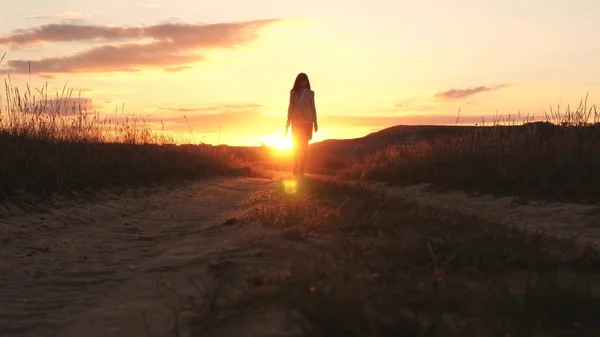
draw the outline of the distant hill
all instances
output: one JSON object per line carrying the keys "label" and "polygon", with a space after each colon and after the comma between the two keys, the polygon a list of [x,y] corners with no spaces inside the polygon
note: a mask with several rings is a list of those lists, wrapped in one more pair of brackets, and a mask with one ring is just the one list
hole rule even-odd
{"label": "distant hill", "polygon": [[[432,140],[437,137],[450,134],[455,135],[465,134],[473,131],[476,129],[483,132],[493,130],[492,126],[464,126],[448,125],[444,126],[428,125],[398,125],[375,132],[359,138],[338,140],[334,139],[327,140],[311,144],[310,146],[312,153],[321,153],[325,154],[334,152],[356,156],[374,152],[395,144],[410,144],[418,141],[427,140]],[[519,125],[495,126],[502,128],[518,128],[533,131],[544,137],[552,137],[555,133],[568,126],[563,126],[554,124],[547,122],[532,122]],[[589,132],[597,131],[600,126],[600,123],[587,125]]]}
{"label": "distant hill", "polygon": [[332,139],[310,144],[311,151],[319,152],[322,151],[349,151],[355,154],[367,153],[383,149],[390,145],[397,144],[408,144],[422,140],[430,140],[440,135],[452,133],[454,134],[468,131],[474,127],[468,126],[444,126],[422,125],[415,126],[411,125],[398,125],[375,132],[359,138],[347,139],[337,140],[339,139]]}

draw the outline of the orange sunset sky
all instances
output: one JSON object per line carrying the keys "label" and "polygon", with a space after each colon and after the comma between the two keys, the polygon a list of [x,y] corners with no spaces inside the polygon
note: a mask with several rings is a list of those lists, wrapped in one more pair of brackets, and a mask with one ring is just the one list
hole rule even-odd
{"label": "orange sunset sky", "polygon": [[185,115],[194,133],[205,142],[216,144],[218,129],[221,125],[221,143],[252,146],[277,141],[283,133],[290,89],[297,72],[307,72],[314,90],[321,128],[313,140],[357,137],[396,124],[454,124],[459,108],[462,123],[475,123],[483,117],[490,120],[497,114],[543,115],[551,106],[577,104],[589,92],[591,104],[600,97],[600,44],[597,39],[600,28],[600,0],[451,0],[395,1],[320,0],[286,1],[282,0],[142,1],[31,0],[26,2],[13,1],[2,5],[3,16],[0,22],[0,54],[5,51],[6,56],[0,67],[3,77],[11,76],[14,84],[22,87],[28,80],[33,87],[42,87],[47,80],[52,93],[66,85],[92,101],[90,108],[104,115],[111,115],[125,103],[125,113],[143,116],[152,124],[162,120],[167,131],[188,132]]}

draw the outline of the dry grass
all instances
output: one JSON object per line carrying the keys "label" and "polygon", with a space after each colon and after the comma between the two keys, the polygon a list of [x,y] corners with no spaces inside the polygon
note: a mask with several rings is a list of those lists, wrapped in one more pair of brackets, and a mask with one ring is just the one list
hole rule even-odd
{"label": "dry grass", "polygon": [[[596,249],[566,240],[486,222],[474,217],[419,206],[409,200],[390,197],[378,192],[340,182],[307,179],[293,195],[285,193],[283,188],[272,196],[268,205],[259,208],[251,215],[251,219],[271,228],[280,228],[281,240],[288,243],[288,265],[284,270],[270,271],[272,276],[269,291],[251,294],[239,303],[240,315],[252,309],[252,303],[269,303],[276,307],[285,307],[290,320],[299,327],[304,336],[590,336],[600,334],[600,290],[598,286],[600,255]],[[230,301],[226,307],[211,312],[213,323],[219,325],[219,312],[227,313],[227,324],[236,324],[235,303]],[[206,322],[201,318],[205,308],[198,310],[198,321]],[[292,249],[293,244],[303,248],[300,253]],[[199,292],[201,298],[206,298],[206,292]]]}
{"label": "dry grass", "polygon": [[222,174],[235,174],[248,171],[245,162],[225,149],[208,146],[176,146],[171,144],[185,142],[185,139],[176,139],[161,132],[153,132],[148,123],[135,115],[126,116],[122,113],[113,118],[102,118],[96,113],[89,113],[79,104],[72,91],[64,89],[53,98],[48,96],[47,88],[32,90],[28,85],[23,92],[11,84],[10,77],[5,80],[5,94],[0,96],[0,192],[0,198],[23,193],[44,197],[56,192],[61,193],[76,190],[135,185],[152,182],[180,181],[186,179],[193,179]]}
{"label": "dry grass", "polygon": [[600,196],[600,145],[600,114],[595,106],[587,107],[587,98],[574,110],[569,107],[563,112],[560,107],[547,113],[545,122],[527,123],[520,125],[513,121],[499,118],[490,126],[474,126],[466,132],[460,130],[453,134],[440,136],[431,141],[421,141],[414,145],[396,145],[357,161],[343,172],[343,176],[404,184],[431,183],[436,187],[497,194],[511,194],[526,197],[561,200],[597,201]]}

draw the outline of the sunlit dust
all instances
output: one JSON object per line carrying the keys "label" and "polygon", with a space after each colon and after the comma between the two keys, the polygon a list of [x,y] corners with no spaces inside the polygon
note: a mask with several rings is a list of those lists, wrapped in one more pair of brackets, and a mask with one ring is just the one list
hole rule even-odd
{"label": "sunlit dust", "polygon": [[293,194],[297,193],[298,185],[298,181],[294,179],[287,179],[283,181],[283,185],[285,193],[288,194]]}

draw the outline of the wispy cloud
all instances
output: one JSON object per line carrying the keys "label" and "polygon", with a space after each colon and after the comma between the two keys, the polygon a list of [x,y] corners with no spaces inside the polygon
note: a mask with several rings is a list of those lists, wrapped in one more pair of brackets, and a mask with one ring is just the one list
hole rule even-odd
{"label": "wispy cloud", "polygon": [[[164,68],[168,71],[181,70],[189,64],[203,60],[199,51],[216,48],[230,48],[247,43],[257,38],[260,29],[277,20],[262,20],[258,21],[212,24],[186,24],[168,23],[139,27],[119,27],[67,24],[50,24],[31,29],[19,30],[0,37],[0,46],[18,47],[43,43],[74,42],[102,42],[85,51],[67,56],[50,57],[31,61],[31,72],[36,73],[111,72],[116,71],[133,72],[149,68]],[[14,73],[29,73],[29,60],[12,60],[7,62],[7,71]]]}
{"label": "wispy cloud", "polygon": [[84,22],[86,18],[82,14],[75,12],[70,11],[66,11],[52,15],[39,15],[27,16],[26,19],[33,20],[59,20],[63,22],[72,23],[79,23]]}
{"label": "wispy cloud", "polygon": [[167,67],[163,69],[164,72],[173,73],[180,72],[191,69],[192,68],[191,66],[183,65],[181,66],[179,66]]}
{"label": "wispy cloud", "polygon": [[84,113],[92,113],[95,107],[92,103],[92,99],[84,97],[63,97],[65,98],[49,99],[44,101],[43,104],[39,104],[34,112],[39,113],[66,116],[75,116]]}
{"label": "wispy cloud", "polygon": [[446,100],[458,100],[466,98],[475,95],[485,92],[495,91],[508,86],[508,84],[502,84],[497,86],[491,87],[481,86],[472,88],[462,89],[452,89],[436,93],[435,98]]}
{"label": "wispy cloud", "polygon": [[235,113],[244,114],[251,117],[258,113],[261,113],[265,108],[263,105],[254,103],[241,103],[239,104],[213,104],[209,105],[187,106],[178,106],[160,107],[156,109],[162,112],[173,113],[190,113],[206,115],[213,115],[223,113]]}
{"label": "wispy cloud", "polygon": [[193,132],[207,133],[208,132],[216,132],[219,127],[225,128],[231,133],[237,133],[247,135],[260,135],[270,128],[275,129],[277,125],[284,123],[280,119],[264,113],[265,107],[259,104],[249,103],[245,104],[220,104],[196,106],[183,106],[159,107],[157,112],[154,117],[149,118],[148,121],[154,123],[164,123],[166,131],[187,132],[191,126]]}
{"label": "wispy cloud", "polygon": [[251,38],[256,37],[256,30],[277,20],[259,20],[242,22],[211,24],[196,24],[168,23],[139,27],[123,27],[68,24],[51,24],[29,29],[20,29],[6,35],[0,36],[0,45],[9,46],[22,46],[43,43],[70,42],[77,42],[95,40],[103,40],[109,42],[150,38],[162,42],[172,42],[174,46],[228,46],[246,41]]}
{"label": "wispy cloud", "polygon": [[[125,89],[119,88],[81,88],[73,91],[75,92],[79,92],[84,93],[88,95],[96,95],[105,94],[116,95],[129,93],[129,91]],[[57,92],[63,88],[56,88]]]}

